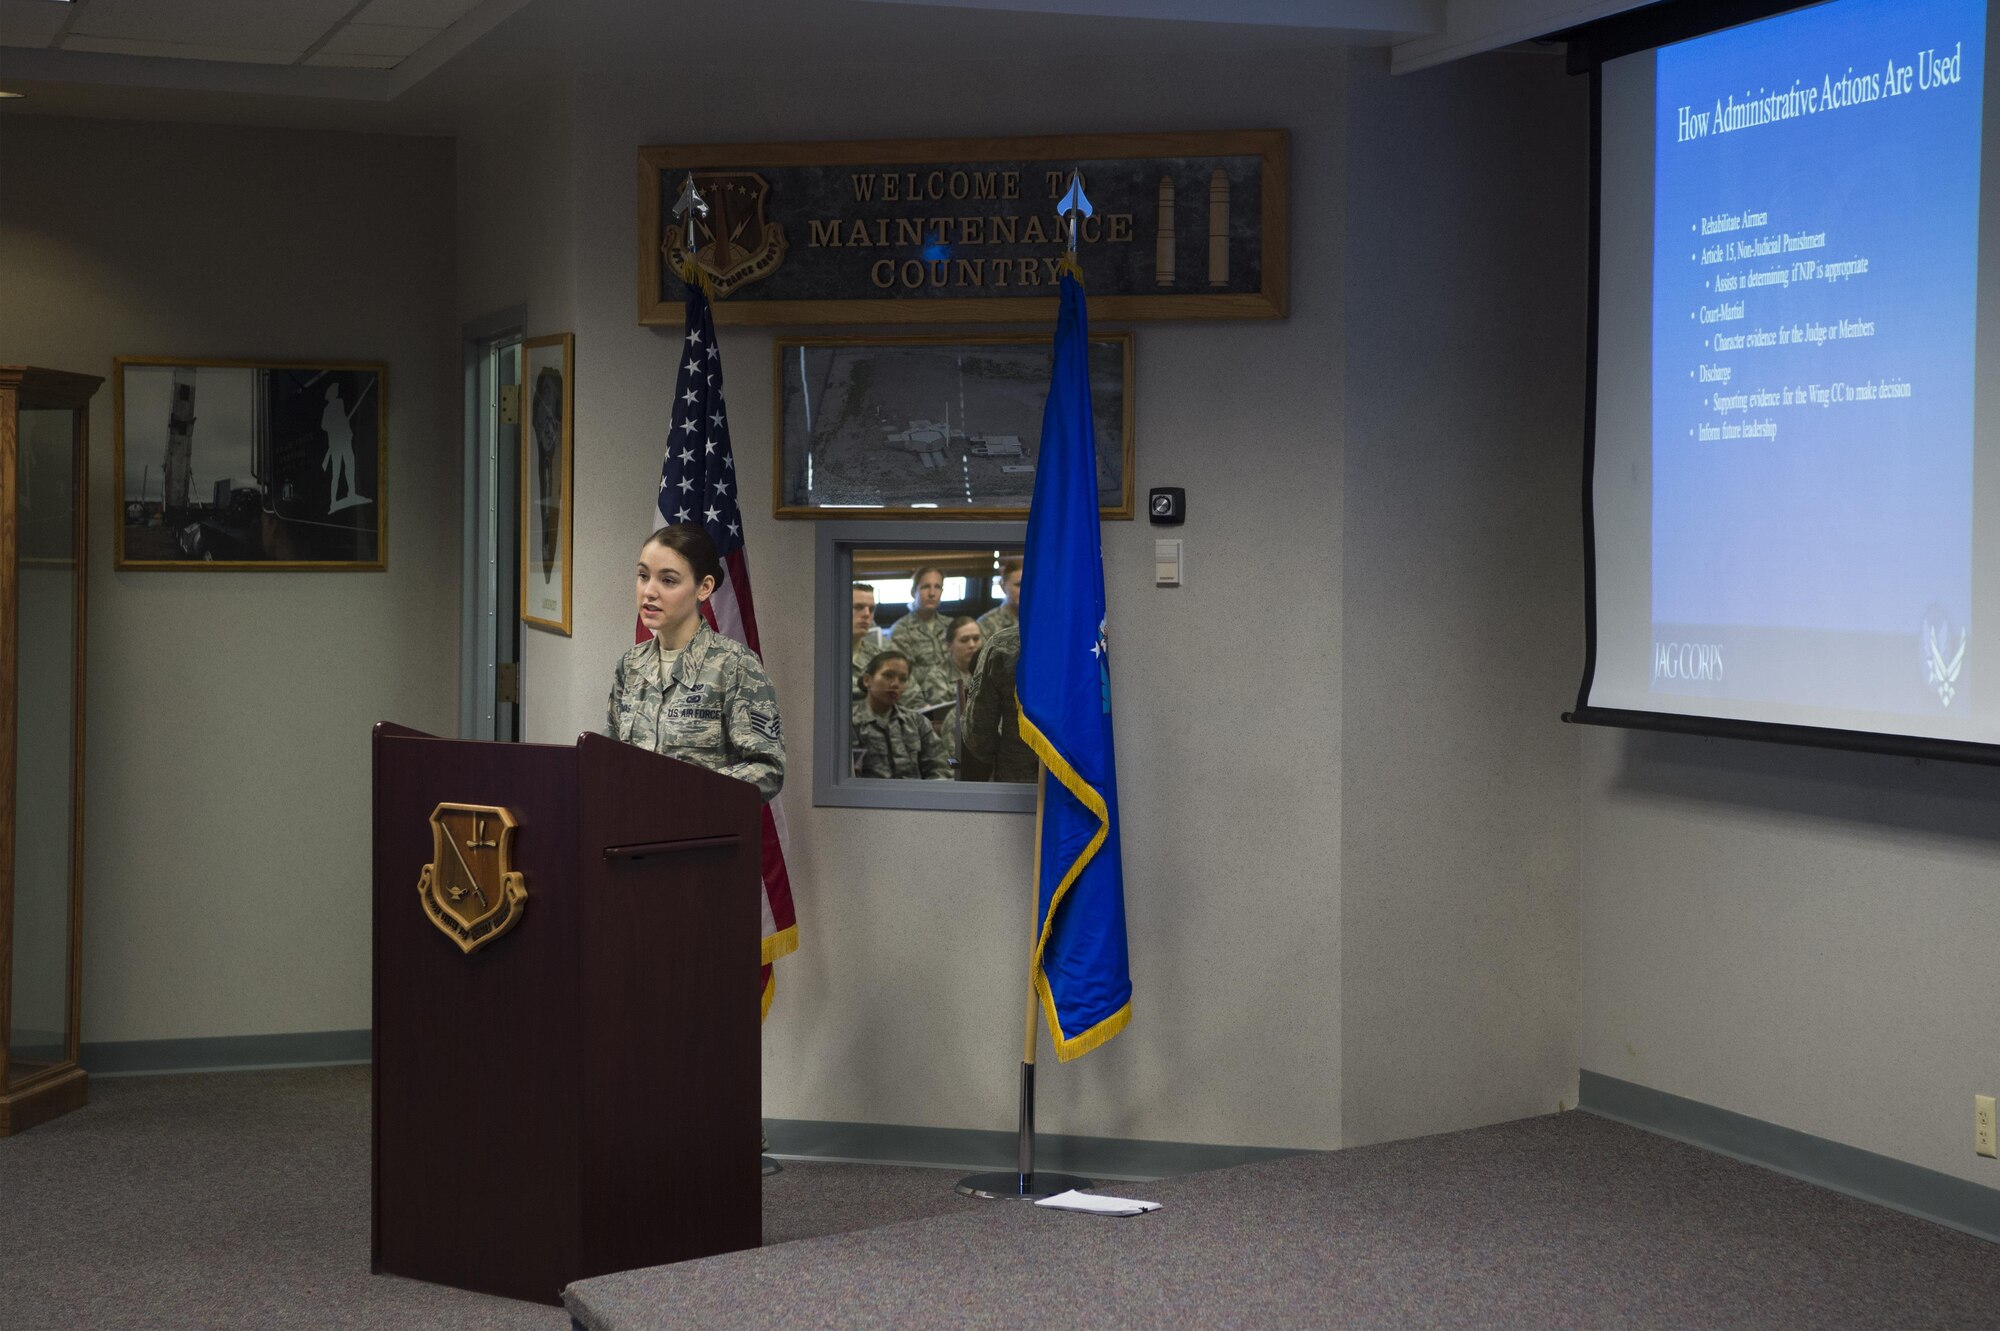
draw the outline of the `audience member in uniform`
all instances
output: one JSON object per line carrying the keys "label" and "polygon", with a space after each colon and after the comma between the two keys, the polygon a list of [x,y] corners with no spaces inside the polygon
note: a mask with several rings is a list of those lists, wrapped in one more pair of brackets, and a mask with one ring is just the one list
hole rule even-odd
{"label": "audience member in uniform", "polygon": [[973,680],[973,669],[981,648],[982,636],[978,623],[970,616],[960,615],[951,619],[947,628],[948,652],[952,666],[955,695],[953,707],[947,711],[932,714],[940,721],[940,732],[955,765],[959,758],[964,719]]}
{"label": "audience member in uniform", "polygon": [[924,716],[901,701],[910,679],[910,662],[904,653],[891,647],[872,658],[863,672],[864,695],[852,710],[850,739],[856,776],[895,779],[950,780],[952,774],[945,746]]}
{"label": "audience member in uniform", "polygon": [[876,593],[869,583],[856,581],[852,585],[851,659],[851,699],[857,702],[862,696],[861,675],[869,660],[887,645],[881,630],[875,624]]}
{"label": "audience member in uniform", "polygon": [[1010,558],[1001,563],[1001,579],[1004,601],[980,616],[978,622],[983,636],[989,639],[1002,628],[1015,624],[1018,620],[1020,591],[1024,564],[1020,558]]}
{"label": "audience member in uniform", "polygon": [[920,710],[951,701],[954,694],[945,634],[946,622],[938,611],[944,580],[942,570],[934,565],[918,568],[913,576],[910,612],[889,628],[889,643],[908,657],[911,678],[903,703]]}
{"label": "audience member in uniform", "polygon": [[987,641],[980,654],[966,714],[957,773],[958,780],[1029,782],[1036,778],[1039,759],[1019,735],[1014,673],[1020,650],[1019,623],[1006,626]]}

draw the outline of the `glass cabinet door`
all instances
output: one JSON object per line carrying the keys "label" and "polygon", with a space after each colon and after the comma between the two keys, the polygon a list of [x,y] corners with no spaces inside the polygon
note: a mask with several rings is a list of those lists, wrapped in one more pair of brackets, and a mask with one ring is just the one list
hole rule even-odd
{"label": "glass cabinet door", "polygon": [[88,405],[102,378],[0,364],[0,1138],[85,1104],[87,1075],[79,1063],[80,928],[84,639],[86,593]]}
{"label": "glass cabinet door", "polygon": [[78,587],[76,477],[81,412],[76,408],[24,406],[19,411],[12,489],[17,515],[15,702],[16,728],[12,938],[7,1030],[7,1089],[74,1059],[67,1036],[70,1029],[74,759],[75,753],[76,616]]}

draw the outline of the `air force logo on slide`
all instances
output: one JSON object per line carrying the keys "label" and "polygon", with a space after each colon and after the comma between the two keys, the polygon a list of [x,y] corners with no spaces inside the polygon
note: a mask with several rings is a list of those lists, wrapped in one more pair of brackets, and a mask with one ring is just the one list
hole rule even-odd
{"label": "air force logo on slide", "polygon": [[1967,647],[1968,629],[1963,627],[1954,628],[1948,613],[1940,606],[1934,605],[1925,612],[1920,635],[1922,665],[1926,686],[1936,694],[1941,705],[1948,708],[1958,690]]}

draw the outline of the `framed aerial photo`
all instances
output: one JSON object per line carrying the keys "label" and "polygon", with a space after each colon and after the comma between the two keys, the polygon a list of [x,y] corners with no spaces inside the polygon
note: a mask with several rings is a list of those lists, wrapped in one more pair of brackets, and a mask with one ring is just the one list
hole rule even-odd
{"label": "framed aerial photo", "polygon": [[299,570],[380,571],[386,568],[386,366],[380,363],[223,360],[161,357],[116,357],[114,364],[114,474],[118,477],[115,567],[120,570]]}
{"label": "framed aerial photo", "polygon": [[[1044,408],[1050,384],[1052,344],[1046,333],[991,335],[778,338],[775,342],[774,514],[781,518],[913,518],[1024,519],[1032,496]],[[1132,516],[1134,342],[1130,332],[1092,333],[1089,352],[1101,517],[1126,520]]]}
{"label": "framed aerial photo", "polygon": [[566,333],[522,341],[522,416],[528,428],[521,438],[521,617],[526,624],[567,635],[571,633],[573,522],[572,517],[574,336]]}
{"label": "framed aerial photo", "polygon": [[[1077,253],[1094,316],[1107,320],[1284,318],[1288,309],[1289,141],[1282,129],[994,138],[649,146],[638,153],[638,316],[640,323],[679,326],[683,317],[682,265],[691,257],[714,294],[718,325],[1052,323],[1065,236],[1058,205],[1075,170],[1094,209],[1081,223]],[[707,210],[695,214],[693,244],[674,210],[691,178]]]}

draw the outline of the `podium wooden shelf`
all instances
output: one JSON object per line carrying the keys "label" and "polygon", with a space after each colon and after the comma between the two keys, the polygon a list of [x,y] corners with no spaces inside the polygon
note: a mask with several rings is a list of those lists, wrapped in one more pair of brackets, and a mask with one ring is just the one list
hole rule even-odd
{"label": "podium wooden shelf", "polygon": [[[373,1269],[507,1297],[554,1303],[571,1280],[759,1246],[761,1225],[759,1181],[759,800],[752,786],[592,734],[570,747],[447,740],[386,723],[374,728],[374,942]],[[518,925],[467,953],[433,921],[417,890],[434,851],[432,816],[441,804],[495,805],[514,816],[513,863],[528,892]]]}

